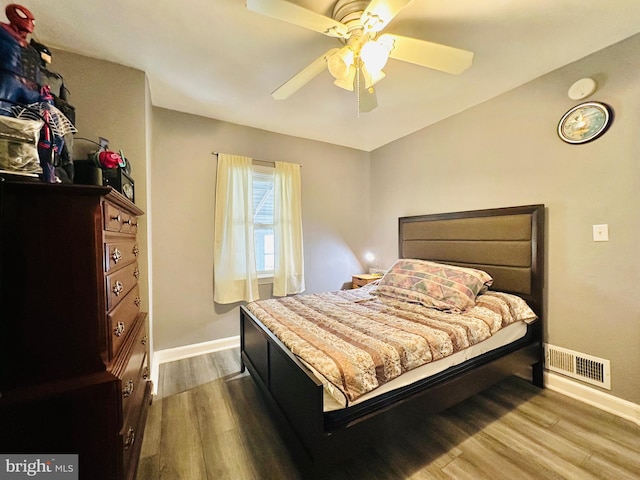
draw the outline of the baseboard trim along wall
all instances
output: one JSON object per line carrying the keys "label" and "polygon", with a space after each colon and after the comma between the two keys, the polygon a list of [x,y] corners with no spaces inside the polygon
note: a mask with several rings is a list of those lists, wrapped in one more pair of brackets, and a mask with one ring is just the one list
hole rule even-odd
{"label": "baseboard trim along wall", "polygon": [[548,388],[564,395],[595,407],[640,425],[640,405],[638,405],[582,384],[556,373],[545,371],[544,375],[545,385]]}
{"label": "baseboard trim along wall", "polygon": [[[635,404],[577,382],[554,372],[544,371],[545,386],[552,390],[640,425],[640,405]],[[156,351],[153,356],[152,377],[154,388],[154,394],[157,394],[157,390],[159,370],[159,365],[196,356],[233,348],[238,348],[240,344],[240,335],[217,340]]]}
{"label": "baseboard trim along wall", "polygon": [[159,365],[192,357],[211,353],[223,350],[235,348],[239,348],[240,344],[240,336],[236,336],[195,344],[178,347],[155,351],[152,358],[152,370],[153,392],[156,396],[157,391],[159,372]]}

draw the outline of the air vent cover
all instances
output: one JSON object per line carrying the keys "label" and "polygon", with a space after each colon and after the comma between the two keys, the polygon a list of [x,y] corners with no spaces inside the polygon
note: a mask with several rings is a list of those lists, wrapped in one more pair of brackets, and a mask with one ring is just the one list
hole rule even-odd
{"label": "air vent cover", "polygon": [[611,386],[610,361],[548,344],[545,344],[545,367],[549,370],[610,390]]}

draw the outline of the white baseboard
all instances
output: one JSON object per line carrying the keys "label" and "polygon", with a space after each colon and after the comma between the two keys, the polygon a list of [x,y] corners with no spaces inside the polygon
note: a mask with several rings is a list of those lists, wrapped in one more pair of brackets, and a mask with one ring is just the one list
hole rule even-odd
{"label": "white baseboard", "polygon": [[545,387],[557,392],[615,415],[640,425],[640,405],[636,404],[603,392],[574,381],[559,374],[547,371],[544,372]]}
{"label": "white baseboard", "polygon": [[151,373],[152,371],[153,391],[154,395],[157,394],[157,390],[159,373],[159,366],[162,364],[184,359],[228,349],[240,347],[240,336],[235,336],[226,338],[195,344],[155,351],[153,355]]}

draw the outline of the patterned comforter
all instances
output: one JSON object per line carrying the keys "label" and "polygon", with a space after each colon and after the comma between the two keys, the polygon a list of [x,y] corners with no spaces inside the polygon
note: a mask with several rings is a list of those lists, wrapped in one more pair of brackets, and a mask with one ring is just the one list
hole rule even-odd
{"label": "patterned comforter", "polygon": [[411,303],[381,298],[371,294],[376,284],[370,284],[362,288],[326,293],[295,296],[257,301],[247,304],[248,309],[296,355],[351,401],[412,369],[445,357],[486,339],[505,326],[517,321],[533,321],[537,317],[522,299],[513,295],[489,291],[477,297],[475,306],[462,313],[449,313]]}

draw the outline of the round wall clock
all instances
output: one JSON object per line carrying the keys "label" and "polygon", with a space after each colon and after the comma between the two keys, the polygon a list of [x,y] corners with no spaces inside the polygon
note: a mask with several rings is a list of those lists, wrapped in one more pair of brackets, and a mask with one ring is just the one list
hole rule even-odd
{"label": "round wall clock", "polygon": [[575,106],[565,113],[558,125],[558,136],[567,143],[576,144],[586,143],[595,139],[604,133],[610,124],[612,117],[611,109],[605,104],[598,102],[586,102]]}

